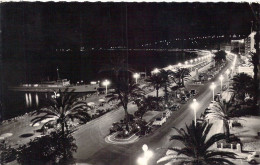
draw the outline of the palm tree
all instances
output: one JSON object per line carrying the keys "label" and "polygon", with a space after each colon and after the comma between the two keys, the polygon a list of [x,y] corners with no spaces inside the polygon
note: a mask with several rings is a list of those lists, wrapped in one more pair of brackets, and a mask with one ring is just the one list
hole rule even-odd
{"label": "palm tree", "polygon": [[236,91],[238,99],[239,98],[243,103],[244,101],[246,92],[247,93],[248,93],[252,95],[254,93],[253,86],[253,81],[252,77],[245,73],[240,73],[236,75],[235,75],[232,80],[233,80],[232,87],[233,85],[233,90]]}
{"label": "palm tree", "polygon": [[90,120],[91,118],[88,112],[88,110],[89,106],[83,101],[78,101],[78,95],[72,90],[66,89],[62,92],[60,89],[58,93],[61,96],[57,97],[49,98],[49,99],[45,101],[47,102],[47,106],[32,114],[38,116],[32,119],[33,125],[40,121],[47,120],[47,121],[43,126],[43,128],[48,124],[55,122],[57,126],[60,126],[62,133],[62,135],[65,135],[65,128],[67,132],[69,129],[69,122],[72,121],[72,122],[76,119],[77,119],[81,122],[86,122]]}
{"label": "palm tree", "polygon": [[129,131],[129,124],[128,126],[129,121],[128,104],[131,101],[133,101],[144,96],[144,91],[140,88],[139,88],[138,84],[136,84],[132,82],[128,83],[128,80],[124,81],[124,79],[121,79],[121,81],[116,82],[115,90],[108,93],[107,97],[109,98],[108,102],[115,101],[115,100],[119,102],[118,103],[117,106],[120,107],[122,106],[125,112],[125,118],[127,131]]}
{"label": "palm tree", "polygon": [[164,88],[165,100],[166,105],[168,102],[168,88],[170,85],[172,79],[174,81],[173,75],[174,77],[174,72],[173,72],[170,70],[166,70],[162,69],[159,74],[161,76]]}
{"label": "palm tree", "polygon": [[210,109],[207,109],[205,112],[205,119],[218,119],[223,121],[223,127],[225,130],[226,140],[229,141],[230,134],[229,123],[229,122],[232,117],[232,112],[231,107],[232,107],[230,102],[226,102],[225,100],[220,100],[220,102],[218,102],[215,104],[212,105],[214,106]]}
{"label": "palm tree", "polygon": [[149,84],[149,86],[153,86],[156,91],[157,109],[158,111],[159,105],[159,89],[163,87],[164,81],[162,77],[158,72],[157,74],[153,74],[147,79],[146,80]]}
{"label": "palm tree", "polygon": [[226,61],[226,52],[222,50],[221,50],[217,52],[216,51],[214,58],[216,64],[218,65],[222,63],[224,61]]}
{"label": "palm tree", "polygon": [[179,84],[177,84],[181,87],[184,87],[185,86],[184,83],[188,78],[190,75],[190,70],[186,68],[178,68],[178,69],[175,73],[175,78],[176,76],[179,80]]}
{"label": "palm tree", "polygon": [[212,126],[212,124],[202,123],[204,124],[198,123],[197,123],[195,127],[195,122],[193,121],[191,125],[187,126],[186,124],[186,132],[183,128],[181,129],[174,128],[178,133],[178,135],[175,135],[171,136],[170,140],[176,140],[183,144],[185,146],[181,148],[170,148],[170,150],[177,152],[170,160],[170,162],[178,162],[182,164],[201,165],[216,164],[220,165],[221,164],[226,164],[235,165],[231,161],[226,158],[230,158],[235,159],[235,153],[222,151],[212,150],[210,150],[210,147],[216,142],[225,138],[225,135],[221,133],[215,134],[209,137],[209,133]]}
{"label": "palm tree", "polygon": [[142,120],[143,115],[148,111],[154,109],[152,108],[156,107],[157,102],[156,98],[152,96],[147,96],[149,97],[144,97],[141,99],[136,100],[136,102],[135,102],[138,108],[139,109],[135,112],[135,116],[137,116],[141,118]]}

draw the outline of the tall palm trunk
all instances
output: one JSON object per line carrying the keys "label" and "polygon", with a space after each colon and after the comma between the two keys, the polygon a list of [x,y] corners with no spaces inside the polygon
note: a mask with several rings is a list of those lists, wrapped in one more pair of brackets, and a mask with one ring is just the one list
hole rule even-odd
{"label": "tall palm trunk", "polygon": [[229,141],[230,133],[229,125],[229,121],[227,120],[223,120],[223,127],[225,131],[226,139],[226,141]]}
{"label": "tall palm trunk", "polygon": [[125,116],[126,125],[126,129],[129,133],[129,115],[127,107],[127,105],[124,106]]}
{"label": "tall palm trunk", "polygon": [[157,106],[156,108],[158,111],[159,107],[159,87],[156,87],[156,106]]}
{"label": "tall palm trunk", "polygon": [[164,89],[165,95],[165,102],[167,106],[168,103],[168,93],[167,84],[165,84],[165,91]]}

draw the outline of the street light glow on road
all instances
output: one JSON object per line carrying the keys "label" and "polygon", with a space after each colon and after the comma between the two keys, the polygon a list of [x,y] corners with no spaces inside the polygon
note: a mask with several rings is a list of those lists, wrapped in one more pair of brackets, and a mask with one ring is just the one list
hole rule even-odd
{"label": "street light glow on road", "polygon": [[213,81],[210,87],[210,88],[213,92],[213,102],[214,100],[214,91],[216,87],[215,83]]}
{"label": "street light glow on road", "polygon": [[153,156],[153,152],[149,150],[148,151],[148,147],[145,143],[142,147],[143,152],[144,150],[143,157],[139,157],[137,160],[137,163],[140,165],[148,165],[148,163],[149,159]]}
{"label": "street light glow on road", "polygon": [[194,117],[195,127],[196,125],[196,112],[199,104],[198,103],[196,99],[193,99],[193,103],[192,101],[191,107],[194,111]]}

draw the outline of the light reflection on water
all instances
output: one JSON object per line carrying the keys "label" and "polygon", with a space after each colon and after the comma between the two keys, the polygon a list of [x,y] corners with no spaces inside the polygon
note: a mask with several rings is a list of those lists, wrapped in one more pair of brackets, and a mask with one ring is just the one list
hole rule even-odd
{"label": "light reflection on water", "polygon": [[[38,93],[25,93],[25,103],[27,108],[32,107],[34,104],[37,108],[39,105],[39,98]],[[46,93],[46,97],[47,99],[47,95]]]}

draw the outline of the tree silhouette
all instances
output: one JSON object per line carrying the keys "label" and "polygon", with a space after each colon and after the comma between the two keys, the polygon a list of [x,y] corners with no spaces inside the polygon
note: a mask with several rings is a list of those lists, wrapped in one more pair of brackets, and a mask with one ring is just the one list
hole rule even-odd
{"label": "tree silhouette", "polygon": [[226,140],[229,141],[230,134],[229,123],[230,119],[233,117],[233,113],[232,106],[230,102],[226,102],[225,100],[220,100],[220,102],[218,102],[215,104],[214,104],[212,108],[206,110],[205,113],[205,119],[215,119],[222,120],[223,122],[223,127],[225,130]]}
{"label": "tree silhouette", "polygon": [[170,162],[185,164],[198,165],[221,164],[226,164],[235,165],[231,161],[226,158],[236,159],[235,158],[236,153],[222,151],[212,150],[210,150],[210,147],[216,142],[225,138],[225,135],[221,133],[215,134],[209,137],[208,136],[210,131],[212,127],[212,124],[202,123],[204,124],[198,123],[197,122],[195,127],[195,122],[193,121],[188,127],[186,124],[186,129],[185,131],[182,127],[181,129],[174,128],[177,132],[179,134],[171,136],[170,140],[174,140],[178,141],[183,144],[183,148],[168,148],[171,150],[177,152],[177,154],[173,154],[169,161]]}
{"label": "tree silhouette", "polygon": [[88,110],[89,106],[83,101],[79,101],[78,99],[78,95],[72,90],[66,89],[63,91],[59,90],[59,97],[50,98],[46,100],[47,104],[47,106],[33,113],[33,115],[37,115],[36,117],[32,119],[33,125],[36,123],[47,119],[48,120],[43,126],[43,127],[52,122],[52,123],[55,122],[57,128],[61,127],[62,134],[65,134],[65,128],[68,132],[69,128],[69,122],[72,121],[72,122],[76,119],[77,119],[81,122],[85,123],[91,119],[90,114],[89,116]]}
{"label": "tree silhouette", "polygon": [[232,86],[233,86],[232,88],[235,92],[236,93],[236,97],[243,102],[245,102],[245,94],[248,93],[251,95],[253,95],[254,94],[253,81],[252,77],[245,73],[239,73],[234,76],[232,80],[233,80]]}
{"label": "tree silhouette", "polygon": [[125,112],[125,118],[127,131],[129,131],[129,118],[128,107],[128,103],[144,96],[144,91],[140,88],[139,88],[138,84],[131,82],[129,84],[127,80],[123,81],[123,78],[122,80],[116,83],[115,89],[114,91],[110,91],[107,96],[109,98],[108,102],[114,101],[118,101],[118,102],[117,106],[120,107],[122,106]]}

